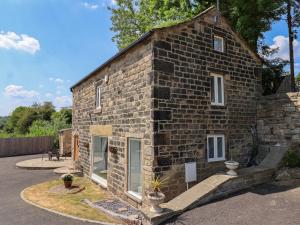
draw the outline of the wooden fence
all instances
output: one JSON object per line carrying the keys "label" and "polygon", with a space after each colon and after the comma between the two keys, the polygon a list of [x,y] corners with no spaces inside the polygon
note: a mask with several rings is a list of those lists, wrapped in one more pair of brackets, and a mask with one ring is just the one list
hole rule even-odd
{"label": "wooden fence", "polygon": [[0,157],[16,156],[19,155],[35,154],[47,152],[52,149],[54,137],[50,136],[43,136],[39,137],[33,137],[11,138],[0,138]]}

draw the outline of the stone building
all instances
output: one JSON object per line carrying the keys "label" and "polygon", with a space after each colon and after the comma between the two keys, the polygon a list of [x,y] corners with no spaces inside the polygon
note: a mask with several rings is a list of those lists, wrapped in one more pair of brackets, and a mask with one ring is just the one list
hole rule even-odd
{"label": "stone building", "polygon": [[138,207],[148,204],[146,196],[150,188],[150,183],[155,175],[168,177],[167,184],[162,190],[169,200],[186,190],[185,175],[185,163],[196,162],[196,183],[224,168],[224,160],[232,158],[245,165],[250,153],[252,142],[250,127],[256,122],[256,109],[257,99],[261,94],[260,59],[234,31],[222,16],[218,17],[216,9],[211,7],[189,21],[168,27],[155,29],[147,33],[86,76],[71,88],[73,95],[73,137],[79,140],[79,158],[85,174],[112,193]]}

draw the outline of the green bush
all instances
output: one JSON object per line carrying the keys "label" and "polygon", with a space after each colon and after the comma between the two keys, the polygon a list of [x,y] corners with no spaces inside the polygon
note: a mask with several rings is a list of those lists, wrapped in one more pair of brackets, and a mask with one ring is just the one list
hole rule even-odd
{"label": "green bush", "polygon": [[291,150],[289,150],[286,154],[283,160],[284,166],[292,168],[295,167],[300,167],[300,154],[295,151]]}

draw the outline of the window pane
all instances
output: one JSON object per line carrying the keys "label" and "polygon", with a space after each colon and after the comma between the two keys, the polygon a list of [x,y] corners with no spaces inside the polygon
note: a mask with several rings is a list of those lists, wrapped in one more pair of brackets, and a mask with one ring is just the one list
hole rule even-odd
{"label": "window pane", "polygon": [[223,90],[222,86],[222,82],[221,77],[217,77],[217,81],[218,85],[217,84],[218,88],[218,103],[222,103],[223,102],[222,95],[222,88]]}
{"label": "window pane", "polygon": [[211,102],[215,102],[215,92],[214,81],[214,77],[212,76],[210,77],[211,85]]}
{"label": "window pane", "polygon": [[218,158],[222,158],[223,156],[223,138],[221,137],[217,137],[217,156]]}
{"label": "window pane", "polygon": [[209,157],[208,155],[209,158],[214,158],[214,138],[213,137],[209,137],[208,140],[208,153]]}
{"label": "window pane", "polygon": [[107,179],[107,159],[108,153],[107,155],[108,143],[108,138],[106,137],[100,137],[94,136],[93,139],[93,173],[105,179]]}
{"label": "window pane", "polygon": [[96,92],[96,106],[97,108],[101,106],[101,88],[99,87],[97,87]]}
{"label": "window pane", "polygon": [[216,37],[214,37],[214,50],[216,50],[222,52],[223,52],[223,39]]}
{"label": "window pane", "polygon": [[141,195],[142,193],[141,174],[141,141],[139,140],[133,139],[129,139],[129,148],[128,155],[129,153],[128,164],[128,190],[136,193]]}

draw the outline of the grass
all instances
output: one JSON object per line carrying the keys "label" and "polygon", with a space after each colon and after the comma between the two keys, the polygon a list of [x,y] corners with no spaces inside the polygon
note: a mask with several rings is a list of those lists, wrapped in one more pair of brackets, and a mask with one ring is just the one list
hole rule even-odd
{"label": "grass", "polygon": [[38,205],[60,212],[74,216],[86,219],[96,220],[104,222],[113,223],[121,223],[115,220],[98,210],[90,207],[84,203],[80,202],[84,199],[88,199],[91,201],[106,199],[110,199],[111,197],[108,193],[102,190],[96,185],[89,180],[85,178],[75,177],[73,184],[81,185],[86,186],[84,190],[78,193],[74,194],[64,194],[52,193],[48,192],[49,189],[62,183],[62,179],[57,179],[32,186],[28,188],[24,191],[24,197],[28,200]]}

